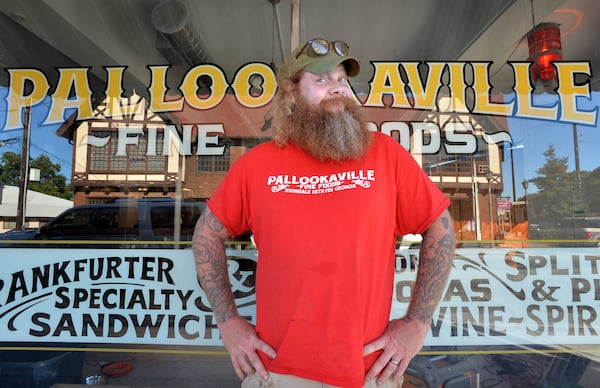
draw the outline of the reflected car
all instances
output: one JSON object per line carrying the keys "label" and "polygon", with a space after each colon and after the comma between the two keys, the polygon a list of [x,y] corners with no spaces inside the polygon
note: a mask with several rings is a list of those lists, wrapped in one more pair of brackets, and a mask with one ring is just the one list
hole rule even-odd
{"label": "reflected car", "polygon": [[558,233],[561,245],[595,247],[600,247],[600,217],[574,217],[572,218],[565,218],[560,221],[558,225]]}
{"label": "reflected car", "polygon": [[[167,242],[191,241],[196,221],[207,206],[203,201],[180,201],[179,228],[175,229],[176,201],[172,198],[148,198],[146,199],[120,199],[109,203],[82,205],[68,209],[38,229],[10,232],[0,235],[0,247],[34,247],[131,248],[173,248],[176,244]],[[18,242],[13,240],[39,240],[29,243],[22,241]],[[155,241],[165,242],[161,244],[152,243]],[[66,241],[64,243],[52,240]]]}
{"label": "reflected car", "polygon": [[39,228],[28,228],[23,230],[11,230],[0,234],[0,240],[32,240],[39,231]]}

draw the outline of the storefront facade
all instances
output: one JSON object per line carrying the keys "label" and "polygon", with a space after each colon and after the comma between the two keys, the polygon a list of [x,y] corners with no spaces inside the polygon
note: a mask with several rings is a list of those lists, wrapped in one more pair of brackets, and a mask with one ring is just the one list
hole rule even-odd
{"label": "storefront facade", "polygon": [[[33,187],[28,162],[46,154],[67,178],[74,205],[114,206],[113,217],[72,215],[68,230],[65,219],[41,233],[39,218],[28,214],[26,195],[14,204],[14,217],[3,215],[1,229],[11,241],[0,248],[0,321],[3,352],[24,346],[61,346],[88,354],[107,344],[124,350],[142,344],[159,355],[162,349],[223,349],[207,300],[196,279],[189,239],[196,217],[234,162],[251,148],[272,138],[270,119],[276,71],[290,51],[313,37],[344,40],[361,63],[361,74],[349,82],[372,131],[386,133],[405,147],[449,200],[458,243],[450,281],[436,312],[423,350],[407,370],[415,386],[591,386],[600,353],[598,302],[600,298],[600,161],[597,157],[600,55],[595,40],[600,30],[600,6],[591,0],[549,1],[511,0],[488,2],[472,1],[269,1],[135,1],[37,1],[0,5],[3,35],[0,152],[20,155],[18,180],[4,172],[2,185],[17,186],[22,194]],[[241,314],[254,322],[254,275],[258,254],[249,234],[229,242],[231,282]],[[419,236],[398,236],[392,318],[405,314],[419,257]],[[92,222],[104,225],[111,237],[88,227]],[[132,203],[148,203],[131,211]],[[1,168],[9,172],[6,158]]]}

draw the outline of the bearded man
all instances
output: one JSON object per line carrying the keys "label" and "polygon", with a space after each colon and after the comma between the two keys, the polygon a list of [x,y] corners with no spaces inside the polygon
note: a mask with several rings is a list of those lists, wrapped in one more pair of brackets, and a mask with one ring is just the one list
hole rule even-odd
{"label": "bearded man", "polygon": [[[210,302],[224,343],[243,387],[401,387],[403,374],[410,361],[423,346],[436,307],[446,286],[454,251],[455,239],[451,218],[447,210],[449,201],[430,180],[408,152],[389,136],[368,131],[347,79],[358,74],[360,66],[356,59],[348,56],[348,46],[345,42],[314,39],[292,52],[278,73],[278,91],[273,103],[273,140],[253,148],[235,163],[209,202],[197,225],[193,241],[193,250],[200,283]],[[228,237],[252,231],[259,254],[256,277],[256,327],[238,315],[229,282],[224,244]],[[417,276],[406,315],[389,320],[394,285],[395,245],[397,236],[416,232],[423,235]]]}

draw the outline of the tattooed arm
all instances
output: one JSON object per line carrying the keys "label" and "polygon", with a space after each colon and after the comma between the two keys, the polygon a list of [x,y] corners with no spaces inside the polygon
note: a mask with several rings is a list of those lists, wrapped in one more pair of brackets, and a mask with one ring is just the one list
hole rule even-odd
{"label": "tattooed arm", "polygon": [[211,306],[225,346],[229,353],[238,378],[243,379],[245,375],[257,372],[264,379],[268,379],[268,373],[255,351],[260,350],[271,357],[275,357],[275,351],[257,336],[253,326],[238,314],[230,284],[227,268],[227,260],[224,243],[230,235],[228,231],[207,207],[196,224],[192,245],[198,278]]}
{"label": "tattooed arm", "polygon": [[425,324],[429,327],[434,311],[438,304],[446,287],[452,264],[456,242],[454,229],[451,217],[447,210],[431,224],[424,234],[420,250],[417,277],[412,294],[411,301],[406,318],[410,320],[416,320]]}
{"label": "tattooed arm", "polygon": [[225,240],[229,237],[229,233],[223,225],[212,213],[209,209],[206,209],[201,216],[196,225],[192,244],[198,277],[212,307],[217,324],[222,324],[230,318],[237,315],[233,296],[229,282],[227,267],[227,260],[225,252]]}
{"label": "tattooed arm", "polygon": [[[365,355],[381,350],[381,355],[367,374],[367,379],[372,379],[381,372],[380,380],[384,380],[391,377],[396,381],[400,380],[410,361],[421,349],[430,326],[432,317],[445,289],[451,268],[455,245],[455,233],[451,217],[446,209],[428,228],[423,235],[423,239],[420,250],[417,277],[412,292],[412,297],[407,313],[403,318],[391,321],[382,336],[364,347],[363,351]],[[392,358],[398,365],[391,362]]]}

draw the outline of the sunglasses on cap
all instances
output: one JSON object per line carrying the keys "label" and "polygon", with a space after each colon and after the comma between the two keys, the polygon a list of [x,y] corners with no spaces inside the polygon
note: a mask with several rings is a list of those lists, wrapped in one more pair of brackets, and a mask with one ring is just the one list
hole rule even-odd
{"label": "sunglasses on cap", "polygon": [[343,57],[348,56],[349,46],[346,42],[342,41],[337,41],[329,42],[328,40],[320,38],[312,39],[306,42],[304,46],[299,50],[295,58],[297,59],[300,55],[306,52],[307,55],[312,56],[322,56],[327,55],[330,50],[332,50],[338,55]]}

